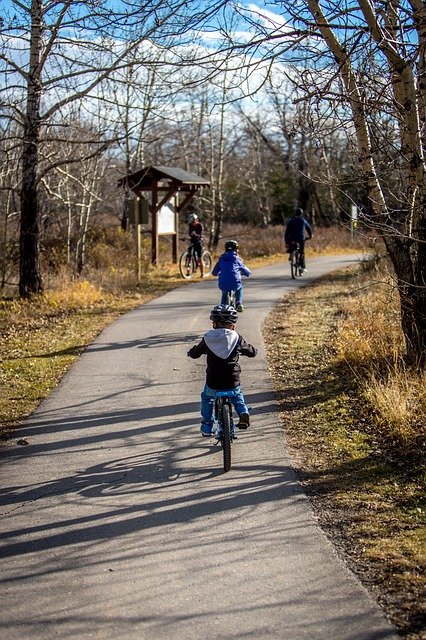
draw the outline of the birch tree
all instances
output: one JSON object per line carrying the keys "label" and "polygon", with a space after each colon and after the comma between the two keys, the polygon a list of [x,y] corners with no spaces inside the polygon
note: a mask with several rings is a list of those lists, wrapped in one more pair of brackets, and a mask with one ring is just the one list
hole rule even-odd
{"label": "birch tree", "polygon": [[[426,174],[425,158],[426,140],[426,6],[423,0],[362,0],[334,2],[327,0],[297,0],[292,3],[285,1],[268,3],[268,9],[276,9],[274,14],[261,9],[245,14],[256,34],[251,43],[241,42],[238,50],[254,47],[258,58],[285,61],[297,72],[292,78],[298,87],[305,90],[307,99],[315,98],[326,109],[333,108],[335,117],[340,117],[341,128],[355,144],[358,162],[357,173],[364,192],[363,220],[380,231],[394,268],[400,299],[402,329],[404,334],[408,361],[422,369],[426,367]],[[309,84],[305,80],[305,69],[311,70]]]}

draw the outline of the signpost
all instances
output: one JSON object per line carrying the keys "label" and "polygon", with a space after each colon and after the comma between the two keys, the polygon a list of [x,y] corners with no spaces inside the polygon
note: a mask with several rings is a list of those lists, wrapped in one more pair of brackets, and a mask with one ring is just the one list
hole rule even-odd
{"label": "signpost", "polygon": [[141,236],[142,224],[148,224],[149,220],[149,203],[144,197],[138,197],[135,199],[128,199],[126,209],[130,224],[134,225],[135,233],[136,263],[136,272],[137,282],[139,283],[141,279]]}
{"label": "signpost", "polygon": [[352,241],[354,238],[354,234],[356,230],[358,218],[358,210],[356,205],[355,204],[351,204],[351,237]]}

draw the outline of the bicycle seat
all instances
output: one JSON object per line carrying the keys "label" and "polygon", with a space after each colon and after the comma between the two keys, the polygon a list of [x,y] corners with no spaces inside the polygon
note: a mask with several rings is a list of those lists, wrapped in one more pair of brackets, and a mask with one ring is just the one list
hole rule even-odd
{"label": "bicycle seat", "polygon": [[236,394],[235,390],[231,389],[230,390],[216,391],[215,392],[215,396],[218,397],[234,397]]}

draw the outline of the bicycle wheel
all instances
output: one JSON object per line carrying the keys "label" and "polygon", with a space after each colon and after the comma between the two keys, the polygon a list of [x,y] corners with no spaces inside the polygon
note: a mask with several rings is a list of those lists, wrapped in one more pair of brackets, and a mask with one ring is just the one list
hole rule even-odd
{"label": "bicycle wheel", "polygon": [[191,253],[186,251],[180,256],[179,263],[179,267],[180,273],[183,278],[187,279],[192,277],[195,271],[196,265]]}
{"label": "bicycle wheel", "polygon": [[231,421],[230,408],[228,404],[224,403],[221,410],[222,432],[223,463],[224,472],[228,472],[231,467]]}
{"label": "bicycle wheel", "polygon": [[210,252],[206,250],[207,251],[203,251],[201,259],[203,263],[204,269],[204,276],[208,276],[210,274],[212,267],[212,258]]}
{"label": "bicycle wheel", "polygon": [[228,291],[227,294],[227,300],[226,304],[234,307],[235,309],[235,291]]}

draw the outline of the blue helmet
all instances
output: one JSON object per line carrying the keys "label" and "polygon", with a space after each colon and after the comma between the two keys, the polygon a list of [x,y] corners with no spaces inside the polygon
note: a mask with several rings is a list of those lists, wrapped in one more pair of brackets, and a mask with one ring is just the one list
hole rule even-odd
{"label": "blue helmet", "polygon": [[222,304],[215,306],[212,310],[210,316],[210,320],[223,324],[235,324],[238,319],[238,314],[236,310],[233,306]]}

